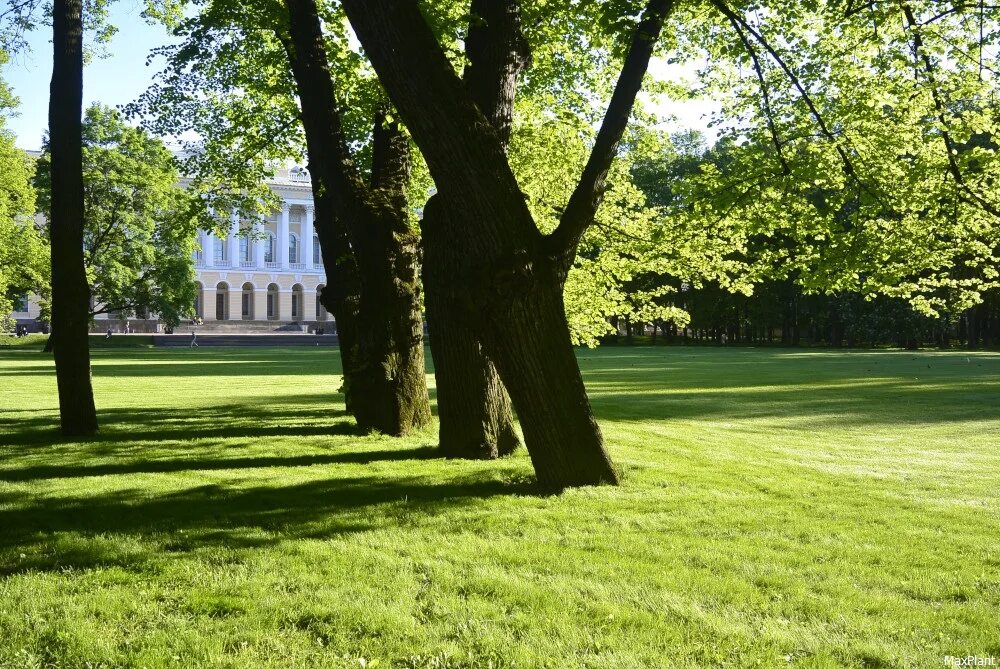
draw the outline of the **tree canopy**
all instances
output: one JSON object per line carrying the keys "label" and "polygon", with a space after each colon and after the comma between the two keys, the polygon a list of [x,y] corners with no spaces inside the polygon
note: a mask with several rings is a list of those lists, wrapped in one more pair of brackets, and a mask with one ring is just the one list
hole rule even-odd
{"label": "tree canopy", "polygon": [[[0,78],[0,320],[0,327],[6,329],[15,301],[22,299],[30,292],[41,293],[48,282],[48,249],[34,222],[35,204],[35,193],[32,183],[34,165],[31,158],[15,146],[14,137],[5,126],[6,117],[16,112],[17,100],[4,81]],[[0,67],[7,62],[7,55],[0,50]]]}
{"label": "tree canopy", "polygon": [[[141,129],[129,127],[116,110],[96,103],[86,110],[83,126],[83,153],[85,200],[84,240],[85,262],[93,300],[90,314],[113,313],[126,317],[142,314],[157,314],[165,323],[174,324],[192,311],[195,294],[193,264],[196,226],[191,211],[190,196],[180,185],[178,172],[172,155],[162,142]],[[50,189],[47,143],[38,164],[37,182],[40,202],[43,210],[48,206]]]}

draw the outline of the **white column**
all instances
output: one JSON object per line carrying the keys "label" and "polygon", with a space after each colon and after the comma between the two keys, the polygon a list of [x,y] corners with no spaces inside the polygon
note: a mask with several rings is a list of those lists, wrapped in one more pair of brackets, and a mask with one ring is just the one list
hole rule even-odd
{"label": "white column", "polygon": [[313,246],[314,228],[314,205],[307,205],[305,209],[305,215],[303,231],[302,249],[305,256],[304,260],[306,269],[313,270],[313,262],[314,250]]}
{"label": "white column", "polygon": [[240,223],[239,213],[235,208],[231,213],[230,231],[227,238],[228,252],[231,267],[238,268],[242,259],[239,253],[240,245],[239,241]]}
{"label": "white column", "polygon": [[277,239],[278,249],[277,260],[281,269],[289,269],[289,228],[290,206],[287,202],[283,202],[281,213],[279,218]]}
{"label": "white column", "polygon": [[262,235],[260,238],[253,240],[254,252],[253,258],[256,268],[261,269],[265,268],[264,261],[264,257],[268,235],[267,224],[262,225],[258,223],[253,227],[257,235]]}
{"label": "white column", "polygon": [[202,231],[202,244],[203,250],[204,266],[209,268],[214,267],[214,237],[207,231]]}

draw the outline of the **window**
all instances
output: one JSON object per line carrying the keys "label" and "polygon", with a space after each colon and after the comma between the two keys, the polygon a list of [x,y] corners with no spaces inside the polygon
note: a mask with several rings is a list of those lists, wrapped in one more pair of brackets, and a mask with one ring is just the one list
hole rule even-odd
{"label": "window", "polygon": [[251,241],[245,237],[240,237],[240,259],[244,262],[251,262],[253,259],[253,247]]}
{"label": "window", "polygon": [[264,261],[270,263],[275,262],[274,258],[275,242],[275,238],[273,234],[270,234],[266,242],[265,247],[265,254]]}
{"label": "window", "polygon": [[313,256],[312,261],[314,265],[318,265],[322,264],[321,255],[321,251],[318,236],[314,235],[313,238]]}
{"label": "window", "polygon": [[298,237],[294,234],[289,235],[289,263],[295,263],[299,262],[298,257]]}
{"label": "window", "polygon": [[225,240],[217,237],[213,237],[213,258],[216,263],[220,263],[226,261],[226,247]]}
{"label": "window", "polygon": [[27,295],[23,294],[13,296],[13,311],[19,313],[28,312],[28,306]]}

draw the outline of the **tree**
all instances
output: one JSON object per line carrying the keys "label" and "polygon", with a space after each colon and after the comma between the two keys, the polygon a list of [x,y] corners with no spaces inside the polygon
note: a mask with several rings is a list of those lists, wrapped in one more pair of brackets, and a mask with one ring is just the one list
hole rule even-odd
{"label": "tree", "polygon": [[[567,486],[618,481],[618,476],[606,452],[584,388],[572,347],[561,294],[581,236],[593,220],[605,181],[670,3],[651,2],[637,28],[607,113],[585,169],[555,231],[543,237],[535,223],[505,155],[500,139],[456,74],[416,2],[366,1],[348,0],[342,3],[359,39],[387,91],[425,157],[440,194],[453,206],[448,233],[464,253],[460,263],[451,268],[454,299],[466,309],[465,319],[476,331],[510,392],[541,487],[557,491]],[[513,49],[509,42],[492,45],[498,49]]]}
{"label": "tree", "polygon": [[[169,62],[159,81],[128,109],[159,133],[174,136],[191,130],[200,140],[186,145],[185,171],[192,176],[190,187],[205,205],[202,226],[216,227],[212,213],[237,208],[253,220],[273,205],[274,197],[265,184],[277,164],[308,155],[316,209],[316,227],[328,280],[320,299],[335,318],[340,344],[346,405],[361,429],[401,436],[426,425],[432,419],[425,379],[417,240],[407,198],[411,177],[409,140],[386,115],[384,100],[355,69],[355,65],[322,41],[315,5],[268,3],[260,6],[227,0],[201,3],[198,12],[182,22],[177,32],[186,38],[181,45],[160,50]],[[342,115],[335,96],[358,92],[364,102]]]}
{"label": "tree", "polygon": [[[35,195],[31,182],[34,167],[31,159],[14,145],[14,139],[4,126],[4,117],[16,107],[17,102],[6,84],[0,79],[0,328],[5,329],[10,326],[9,315],[14,307],[14,301],[24,298],[29,292],[41,293],[48,282],[48,249],[34,221]],[[0,66],[7,62],[6,54],[0,50]]]}
{"label": "tree", "polygon": [[[317,205],[317,222],[329,279],[324,299],[336,318],[344,363],[346,400],[360,425],[399,435],[428,421],[430,413],[423,371],[421,300],[413,210],[422,203],[429,185],[420,161],[411,160],[409,139],[392,119],[383,93],[348,46],[343,17],[324,8],[325,25],[333,37],[320,39],[319,9],[312,3],[249,9],[240,2],[213,2],[185,24],[186,43],[169,53],[169,68],[133,110],[164,131],[179,116],[188,120],[205,141],[192,149],[189,165],[211,197],[241,189],[257,195],[252,186],[266,178],[270,160],[295,154],[307,146]],[[489,421],[474,420],[478,414],[447,410],[452,404],[439,396],[443,436],[455,417],[470,418],[474,436],[466,441],[478,446],[514,431],[509,409],[493,413],[504,418],[503,431]],[[474,411],[490,413],[490,397],[478,396]],[[218,188],[220,174],[229,175],[232,187]],[[370,412],[380,406],[382,418],[374,421]],[[436,364],[439,388],[446,373]],[[194,95],[192,91],[208,89],[213,95]],[[455,400],[465,402],[470,393],[462,393]]]}
{"label": "tree", "polygon": [[373,123],[369,185],[363,182],[348,148],[322,33],[320,17],[314,0],[285,0],[288,11],[288,37],[281,28],[275,32],[284,45],[297,87],[305,136],[321,234],[349,240],[331,249],[339,255],[353,252],[359,287],[355,342],[346,344],[356,369],[344,378],[351,398],[349,406],[361,427],[400,436],[427,424],[431,418],[425,375],[416,234],[410,229],[406,191],[410,178],[410,142],[400,127],[383,112],[377,113]]}
{"label": "tree", "polygon": [[[90,317],[100,313],[114,313],[124,317],[156,313],[166,324],[175,325],[186,315],[191,313],[195,296],[193,261],[196,225],[191,213],[191,196],[179,185],[179,175],[172,155],[160,140],[139,129],[127,126],[117,110],[97,104],[87,108],[82,128],[85,214],[83,223],[85,263],[90,291]],[[43,211],[51,203],[51,171],[48,142],[39,161],[36,181]]]}
{"label": "tree", "polygon": [[53,44],[54,56],[49,105],[49,140],[51,160],[51,203],[49,217],[52,276],[51,339],[55,361],[62,433],[67,436],[87,436],[96,433],[98,427],[91,378],[88,334],[89,314],[89,292],[83,254],[84,187],[82,158],[83,10],[81,0],[53,0]]}

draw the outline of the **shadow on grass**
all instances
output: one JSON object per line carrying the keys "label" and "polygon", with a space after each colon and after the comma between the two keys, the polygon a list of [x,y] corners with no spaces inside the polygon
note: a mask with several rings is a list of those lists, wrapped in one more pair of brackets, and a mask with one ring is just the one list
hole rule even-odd
{"label": "shadow on grass", "polygon": [[442,457],[435,447],[424,446],[413,449],[387,449],[312,455],[209,459],[203,458],[182,458],[140,461],[112,464],[56,466],[43,465],[10,470],[0,470],[0,481],[14,482],[58,478],[70,478],[132,474],[165,473],[194,471],[240,470],[262,468],[306,467],[331,464],[371,464],[377,462],[397,462],[411,460],[428,460]]}
{"label": "shadow on grass", "polygon": [[[529,481],[510,481],[471,476],[443,483],[422,477],[388,479],[383,475],[336,478],[281,487],[267,486],[230,488],[218,485],[205,485],[178,492],[151,496],[140,489],[106,494],[33,501],[30,496],[5,500],[8,508],[0,510],[0,576],[29,571],[73,569],[113,566],[135,571],[148,568],[149,561],[162,559],[163,553],[180,553],[206,548],[238,550],[278,544],[288,539],[322,539],[368,530],[388,524],[409,525],[451,509],[498,496],[535,494],[534,486]],[[114,537],[122,535],[142,536],[141,547],[127,545]]]}
{"label": "shadow on grass", "polygon": [[235,403],[192,408],[167,407],[104,409],[97,411],[101,432],[92,438],[64,438],[58,430],[58,414],[52,410],[9,421],[9,433],[0,436],[0,445],[23,446],[41,446],[65,443],[117,443],[143,441],[170,441],[217,438],[222,439],[339,435],[362,435],[344,409],[336,407],[335,400],[341,396],[331,393],[283,396],[270,403]]}

